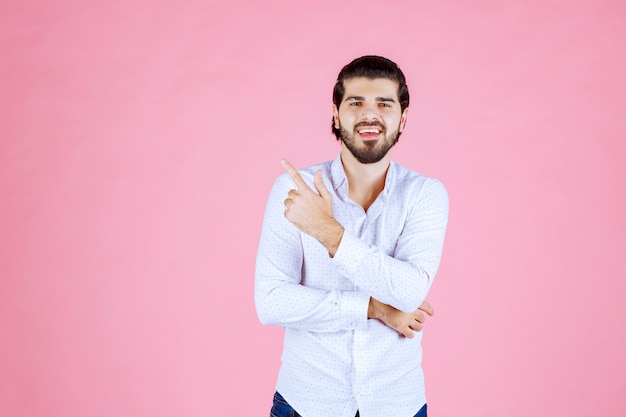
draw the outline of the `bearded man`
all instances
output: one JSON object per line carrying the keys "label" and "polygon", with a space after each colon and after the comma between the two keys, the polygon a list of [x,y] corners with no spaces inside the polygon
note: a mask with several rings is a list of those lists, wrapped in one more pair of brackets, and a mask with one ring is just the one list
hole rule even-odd
{"label": "bearded man", "polygon": [[409,93],[404,74],[394,62],[380,56],[363,56],[346,65],[339,74],[333,93],[332,129],[342,146],[337,159],[298,171],[285,160],[281,161],[286,171],[275,183],[268,199],[257,257],[255,284],[255,300],[258,316],[263,324],[283,326],[285,330],[283,356],[270,416],[339,417],[427,417],[423,370],[421,340],[425,314],[432,315],[434,310],[425,300],[439,266],[448,216],[448,200],[446,190],[438,180],[419,174],[391,161],[391,150],[405,128],[409,103]]}

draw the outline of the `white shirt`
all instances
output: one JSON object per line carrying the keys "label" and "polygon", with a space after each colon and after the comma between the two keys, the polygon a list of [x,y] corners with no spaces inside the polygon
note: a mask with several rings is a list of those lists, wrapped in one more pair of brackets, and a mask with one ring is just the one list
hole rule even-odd
{"label": "white shirt", "polygon": [[405,338],[378,320],[367,318],[370,296],[406,312],[414,312],[426,297],[439,265],[448,215],[448,198],[444,187],[438,180],[418,174],[392,162],[387,172],[384,189],[366,212],[348,197],[348,183],[339,156],[335,160],[301,170],[301,175],[313,190],[314,171],[321,169],[326,186],[333,198],[333,216],[346,229],[333,259],[317,240],[301,232],[284,217],[284,201],[289,190],[297,187],[286,173],[274,183],[267,205],[256,262],[255,301],[258,315],[263,324],[278,325],[285,328],[284,350],[276,389],[302,417],[353,417],[358,409],[362,417],[412,417],[426,402],[421,359],[421,331],[412,339]]}

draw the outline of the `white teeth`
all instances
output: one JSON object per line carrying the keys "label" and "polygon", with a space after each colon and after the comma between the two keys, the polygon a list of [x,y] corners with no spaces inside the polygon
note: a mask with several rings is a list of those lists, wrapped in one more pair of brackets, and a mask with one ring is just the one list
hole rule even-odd
{"label": "white teeth", "polygon": [[371,129],[363,129],[359,130],[359,133],[379,133],[379,130],[377,129],[373,129],[369,128]]}

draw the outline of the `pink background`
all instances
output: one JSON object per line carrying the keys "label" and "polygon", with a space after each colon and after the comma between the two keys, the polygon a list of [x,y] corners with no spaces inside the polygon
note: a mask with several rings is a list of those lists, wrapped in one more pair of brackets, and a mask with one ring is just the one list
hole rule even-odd
{"label": "pink background", "polygon": [[451,198],[450,225],[441,269],[429,298],[437,311],[425,330],[425,362],[430,412],[434,417],[623,416],[626,405],[625,199],[626,159],[626,7],[624,1],[295,1],[245,2],[187,1],[11,1],[0,4],[0,245],[0,416],[266,416],[280,360],[282,329],[260,326],[253,307],[254,261],[266,197],[285,156],[299,167],[334,158],[340,149],[330,133],[332,85],[341,66],[365,53],[383,54],[398,62],[408,77],[412,98],[407,129],[393,155],[398,162],[444,181]]}

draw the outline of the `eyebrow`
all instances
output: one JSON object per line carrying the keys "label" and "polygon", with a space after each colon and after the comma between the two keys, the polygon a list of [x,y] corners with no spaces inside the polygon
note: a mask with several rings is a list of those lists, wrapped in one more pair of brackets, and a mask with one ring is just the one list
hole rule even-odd
{"label": "eyebrow", "polygon": [[[394,103],[396,102],[395,100],[391,98],[381,97],[377,97],[376,96],[375,101],[380,102],[390,102]],[[354,100],[357,101],[365,101],[365,98],[361,96],[349,96],[351,97],[347,97],[344,101]]]}

